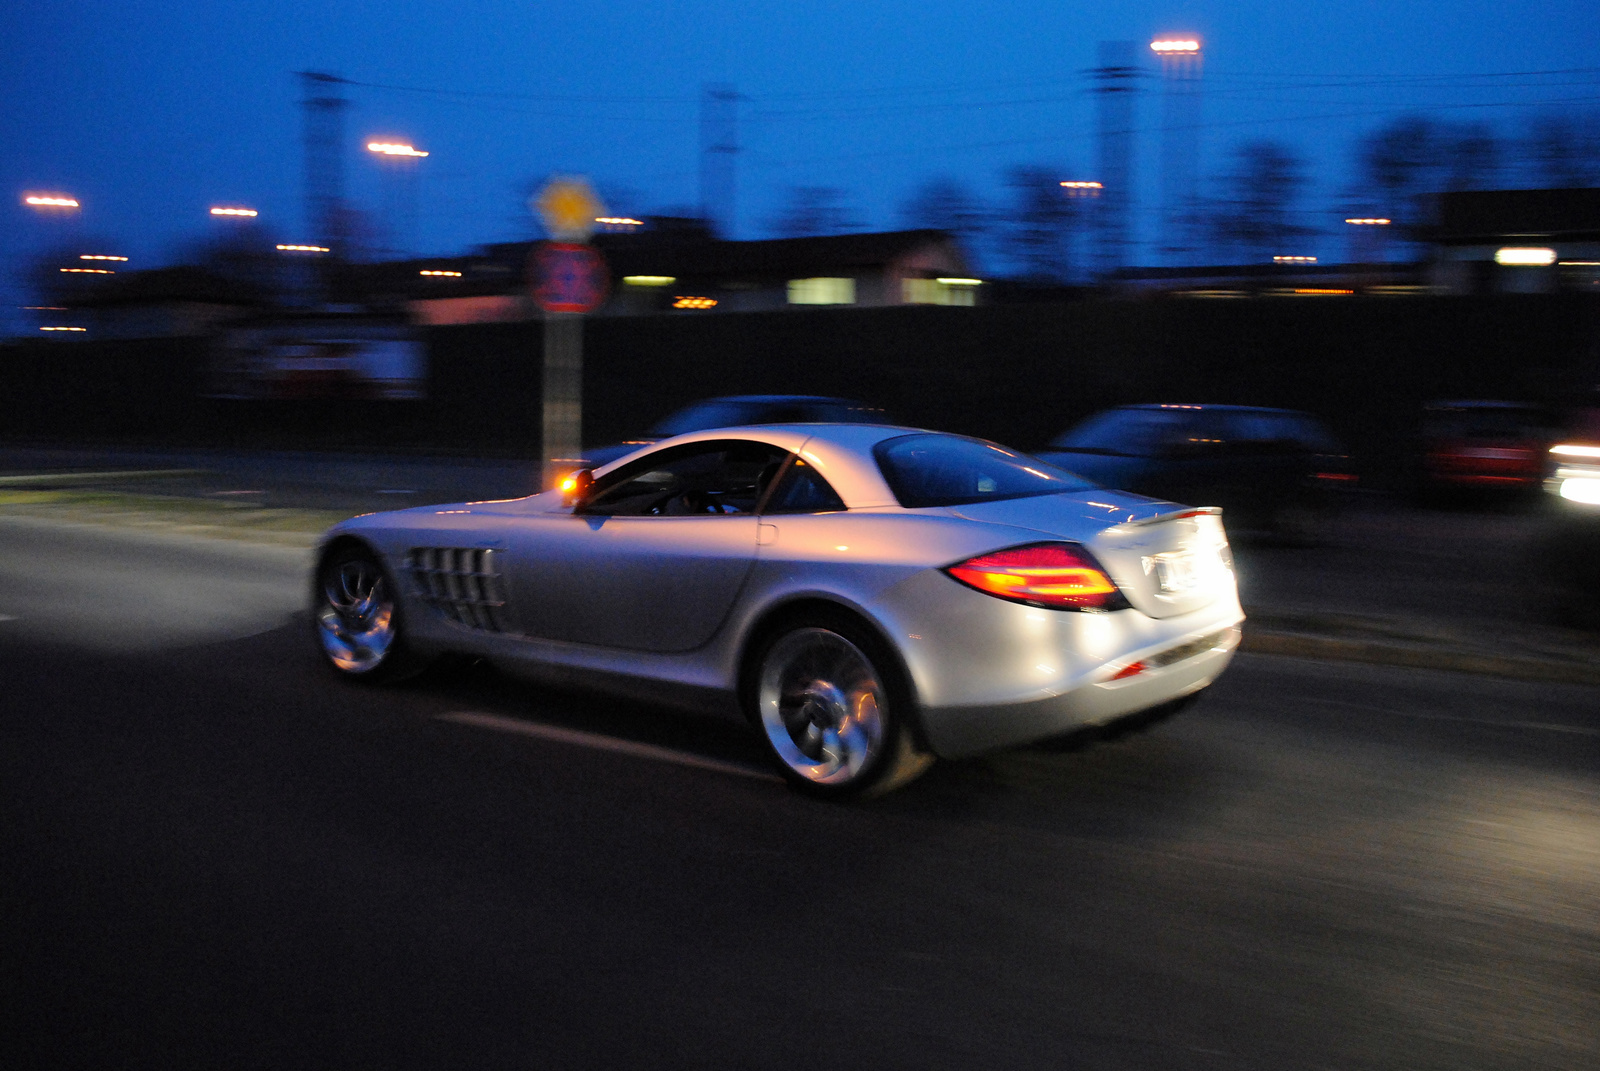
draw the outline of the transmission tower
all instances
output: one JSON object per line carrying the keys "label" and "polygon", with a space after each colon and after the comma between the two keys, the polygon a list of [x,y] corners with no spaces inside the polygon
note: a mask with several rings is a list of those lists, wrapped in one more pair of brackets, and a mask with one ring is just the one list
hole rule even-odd
{"label": "transmission tower", "polygon": [[726,83],[708,83],[702,88],[700,122],[701,157],[700,164],[700,214],[723,238],[734,238],[737,223],[735,171],[736,155],[739,151],[736,108],[739,97],[733,86]]}
{"label": "transmission tower", "polygon": [[1153,40],[1151,48],[1160,59],[1162,80],[1161,213],[1157,245],[1168,264],[1182,264],[1197,246],[1199,219],[1199,136],[1203,63],[1200,41],[1192,37],[1176,37]]}
{"label": "transmission tower", "polygon": [[1135,100],[1141,71],[1137,65],[1137,44],[1130,41],[1111,41],[1098,44],[1098,66],[1092,71],[1097,108],[1097,151],[1098,179],[1104,185],[1095,206],[1094,224],[1096,233],[1095,266],[1098,275],[1104,277],[1129,264],[1132,235]]}
{"label": "transmission tower", "polygon": [[349,102],[339,90],[346,80],[331,74],[307,71],[299,73],[303,88],[306,210],[305,222],[316,243],[331,248],[335,257],[344,252],[345,232],[343,150],[344,144],[344,114]]}

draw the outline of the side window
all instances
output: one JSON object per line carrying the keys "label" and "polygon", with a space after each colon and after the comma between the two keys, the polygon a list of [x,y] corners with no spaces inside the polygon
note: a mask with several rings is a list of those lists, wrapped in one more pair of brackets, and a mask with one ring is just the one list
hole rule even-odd
{"label": "side window", "polygon": [[841,511],[846,508],[841,499],[813,467],[797,457],[785,471],[781,481],[763,510],[764,514],[787,514]]}
{"label": "side window", "polygon": [[610,474],[576,512],[587,515],[628,516],[684,516],[752,513],[764,489],[777,474],[788,451],[762,443],[725,440],[692,444],[651,455]]}

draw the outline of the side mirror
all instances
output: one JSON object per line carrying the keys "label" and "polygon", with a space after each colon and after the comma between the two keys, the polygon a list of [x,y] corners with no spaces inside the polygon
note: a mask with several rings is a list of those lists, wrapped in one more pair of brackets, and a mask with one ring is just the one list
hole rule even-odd
{"label": "side mirror", "polygon": [[581,469],[563,478],[559,485],[563,498],[564,503],[569,506],[575,506],[582,502],[592,488],[594,481],[593,471],[589,469]]}

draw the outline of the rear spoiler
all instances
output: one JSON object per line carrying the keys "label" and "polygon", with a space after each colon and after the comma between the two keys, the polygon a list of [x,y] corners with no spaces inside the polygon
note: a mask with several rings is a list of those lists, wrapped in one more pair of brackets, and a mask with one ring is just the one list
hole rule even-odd
{"label": "rear spoiler", "polygon": [[1220,516],[1223,508],[1214,506],[1203,507],[1185,507],[1169,512],[1159,514],[1143,519],[1124,522],[1118,527],[1141,527],[1181,519],[1199,516]]}

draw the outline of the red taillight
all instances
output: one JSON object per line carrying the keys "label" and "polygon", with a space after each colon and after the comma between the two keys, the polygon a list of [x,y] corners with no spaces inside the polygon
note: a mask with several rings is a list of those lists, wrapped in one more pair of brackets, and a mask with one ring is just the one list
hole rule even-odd
{"label": "red taillight", "polygon": [[1088,552],[1072,544],[1060,543],[1042,543],[1011,548],[975,557],[944,569],[951,577],[984,593],[1008,600],[1047,608],[1070,610],[1094,609],[1105,610],[1122,609],[1128,605],[1122,593]]}

